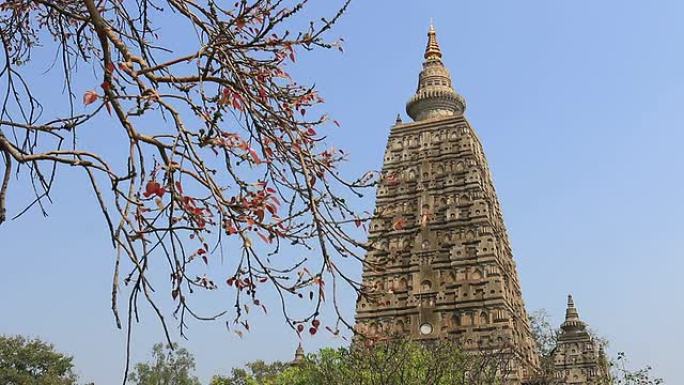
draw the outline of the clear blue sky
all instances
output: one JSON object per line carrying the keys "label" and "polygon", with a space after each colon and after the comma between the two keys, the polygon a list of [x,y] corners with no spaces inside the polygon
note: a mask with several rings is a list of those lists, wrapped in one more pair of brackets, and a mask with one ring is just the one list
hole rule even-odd
{"label": "clear blue sky", "polygon": [[[524,1],[436,1],[356,0],[334,34],[346,39],[346,54],[326,53],[314,57],[300,56],[295,72],[308,82],[315,79],[332,113],[344,126],[331,134],[331,142],[353,154],[345,170],[351,174],[380,167],[389,127],[415,89],[429,19],[434,17],[445,58],[457,89],[468,100],[467,116],[483,141],[512,241],[528,310],[546,308],[560,323],[567,293],[574,293],[582,318],[612,342],[612,352],[626,351],[636,367],[650,363],[669,385],[684,383],[680,360],[684,331],[684,284],[681,275],[684,265],[684,150],[684,2],[679,0],[639,1],[626,0]],[[19,333],[48,339],[62,351],[73,354],[81,379],[103,385],[117,384],[121,374],[125,334],[115,329],[109,302],[113,257],[99,213],[83,178],[66,171],[64,180],[56,187],[47,220],[36,211],[0,227],[0,333]],[[189,341],[183,343],[198,359],[198,375],[204,380],[256,358],[290,360],[297,342],[276,314],[255,321],[255,332],[242,339],[226,332],[223,323],[192,325]],[[152,344],[163,337],[150,313],[134,335],[134,360],[144,359]],[[303,340],[307,350],[342,342],[324,335]],[[349,297],[346,312],[352,313],[354,299]],[[20,196],[11,201],[18,204],[28,198]],[[373,206],[370,195],[364,205]]]}

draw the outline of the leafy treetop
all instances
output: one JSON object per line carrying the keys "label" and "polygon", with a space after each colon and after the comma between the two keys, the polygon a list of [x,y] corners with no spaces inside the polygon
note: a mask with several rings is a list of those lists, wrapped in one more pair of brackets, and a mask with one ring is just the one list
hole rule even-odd
{"label": "leafy treetop", "polygon": [[38,339],[30,339],[20,336],[0,336],[0,384],[7,385],[23,385],[27,384],[42,385],[76,385],[76,376],[73,371],[72,357],[56,352],[53,346]]}

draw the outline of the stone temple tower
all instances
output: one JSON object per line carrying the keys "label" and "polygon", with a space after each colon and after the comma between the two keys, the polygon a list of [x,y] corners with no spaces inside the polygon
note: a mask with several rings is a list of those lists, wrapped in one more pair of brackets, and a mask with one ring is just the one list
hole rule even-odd
{"label": "stone temple tower", "polygon": [[609,366],[601,345],[591,335],[587,330],[586,324],[580,319],[572,297],[569,295],[565,321],[561,326],[561,329],[553,355],[554,369],[553,385],[596,385],[609,384]]}
{"label": "stone temple tower", "polygon": [[357,302],[357,327],[359,332],[380,338],[398,336],[427,341],[442,338],[456,340],[468,351],[508,351],[512,358],[509,378],[515,383],[534,376],[539,367],[539,359],[531,334],[515,264],[496,193],[481,143],[476,133],[464,116],[465,99],[454,90],[449,72],[444,65],[435,30],[431,26],[416,94],[407,103],[406,110],[413,122],[403,124],[399,118],[390,131],[374,215],[369,231],[369,242],[372,248],[367,254],[363,282],[369,293]]}

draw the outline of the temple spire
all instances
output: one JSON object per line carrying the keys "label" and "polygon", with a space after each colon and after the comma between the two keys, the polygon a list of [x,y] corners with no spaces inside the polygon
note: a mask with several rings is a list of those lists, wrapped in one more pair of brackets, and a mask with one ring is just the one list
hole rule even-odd
{"label": "temple spire", "polygon": [[295,353],[294,360],[292,361],[292,365],[296,365],[295,366],[300,364],[304,361],[305,357],[305,353],[302,345],[300,341]]}
{"label": "temple spire", "polygon": [[585,331],[586,325],[580,319],[578,312],[573,299],[572,295],[568,295],[568,303],[567,305],[565,322],[562,324],[561,328],[566,331],[572,331],[570,330],[579,331]]}
{"label": "temple spire", "polygon": [[567,384],[586,385],[611,383],[605,380],[610,378],[608,365],[600,341],[594,339],[587,329],[587,325],[580,319],[572,295],[568,295],[566,314],[565,320],[561,326],[561,331],[557,338],[557,342],[550,361],[553,365],[553,370],[559,383]]}
{"label": "temple spire", "polygon": [[423,68],[420,74],[416,94],[408,101],[406,110],[409,116],[415,121],[420,121],[432,119],[438,119],[462,115],[465,109],[465,99],[453,89],[450,75],[442,61],[442,53],[437,38],[437,32],[431,23],[427,36],[427,45],[425,50]]}
{"label": "temple spire", "polygon": [[566,311],[566,321],[574,321],[579,320],[579,317],[577,309],[576,309],[572,295],[568,295],[568,303]]}
{"label": "temple spire", "polygon": [[[358,296],[354,344],[364,344],[368,338],[381,341],[408,340],[429,346],[435,341],[450,340],[468,354],[498,355],[505,364],[496,376],[504,384],[530,383],[542,371],[520,289],[519,280],[496,194],[481,142],[463,114],[465,102],[452,86],[450,74],[443,62],[435,28],[425,29],[427,45],[415,46],[415,59],[423,62],[415,94],[407,104],[407,111],[413,122],[390,127],[381,175],[390,177],[380,178],[375,209],[368,231],[368,249],[365,259],[361,285],[374,295]],[[481,215],[475,220],[462,220],[463,204],[496,209],[494,215]],[[463,272],[480,287],[486,288],[486,294],[480,295],[461,285],[464,281]],[[485,251],[474,243],[486,246]]]}
{"label": "temple spire", "polygon": [[442,53],[437,39],[436,32],[434,25],[431,22],[428,34],[428,41],[424,57],[427,60],[440,60],[442,57]]}

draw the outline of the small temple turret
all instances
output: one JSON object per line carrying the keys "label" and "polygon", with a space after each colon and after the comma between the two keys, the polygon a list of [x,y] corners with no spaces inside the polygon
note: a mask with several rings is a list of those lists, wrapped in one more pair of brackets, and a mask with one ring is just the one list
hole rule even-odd
{"label": "small temple turret", "polygon": [[400,125],[404,122],[403,121],[401,117],[401,114],[397,114],[396,120],[395,121],[395,125]]}
{"label": "small temple turret", "polygon": [[565,321],[561,324],[561,330],[553,356],[555,371],[555,384],[564,385],[588,385],[609,383],[608,367],[602,344],[592,336],[587,329],[587,325],[581,320],[572,295],[568,295]]}
{"label": "small temple turret", "polygon": [[407,102],[406,110],[409,116],[415,121],[419,121],[440,118],[461,116],[465,110],[465,99],[454,90],[449,72],[442,62],[442,53],[438,42],[435,28],[431,24],[428,34],[428,41],[424,56],[423,69],[420,74],[416,94]]}
{"label": "small temple turret", "polygon": [[305,352],[301,343],[300,342],[295,352],[294,359],[291,364],[295,366],[301,364],[305,359]]}
{"label": "small temple turret", "polygon": [[568,297],[568,302],[566,312],[566,316],[565,320],[561,326],[562,331],[566,334],[586,333],[586,324],[580,320],[578,311],[575,306],[573,297],[570,294]]}

